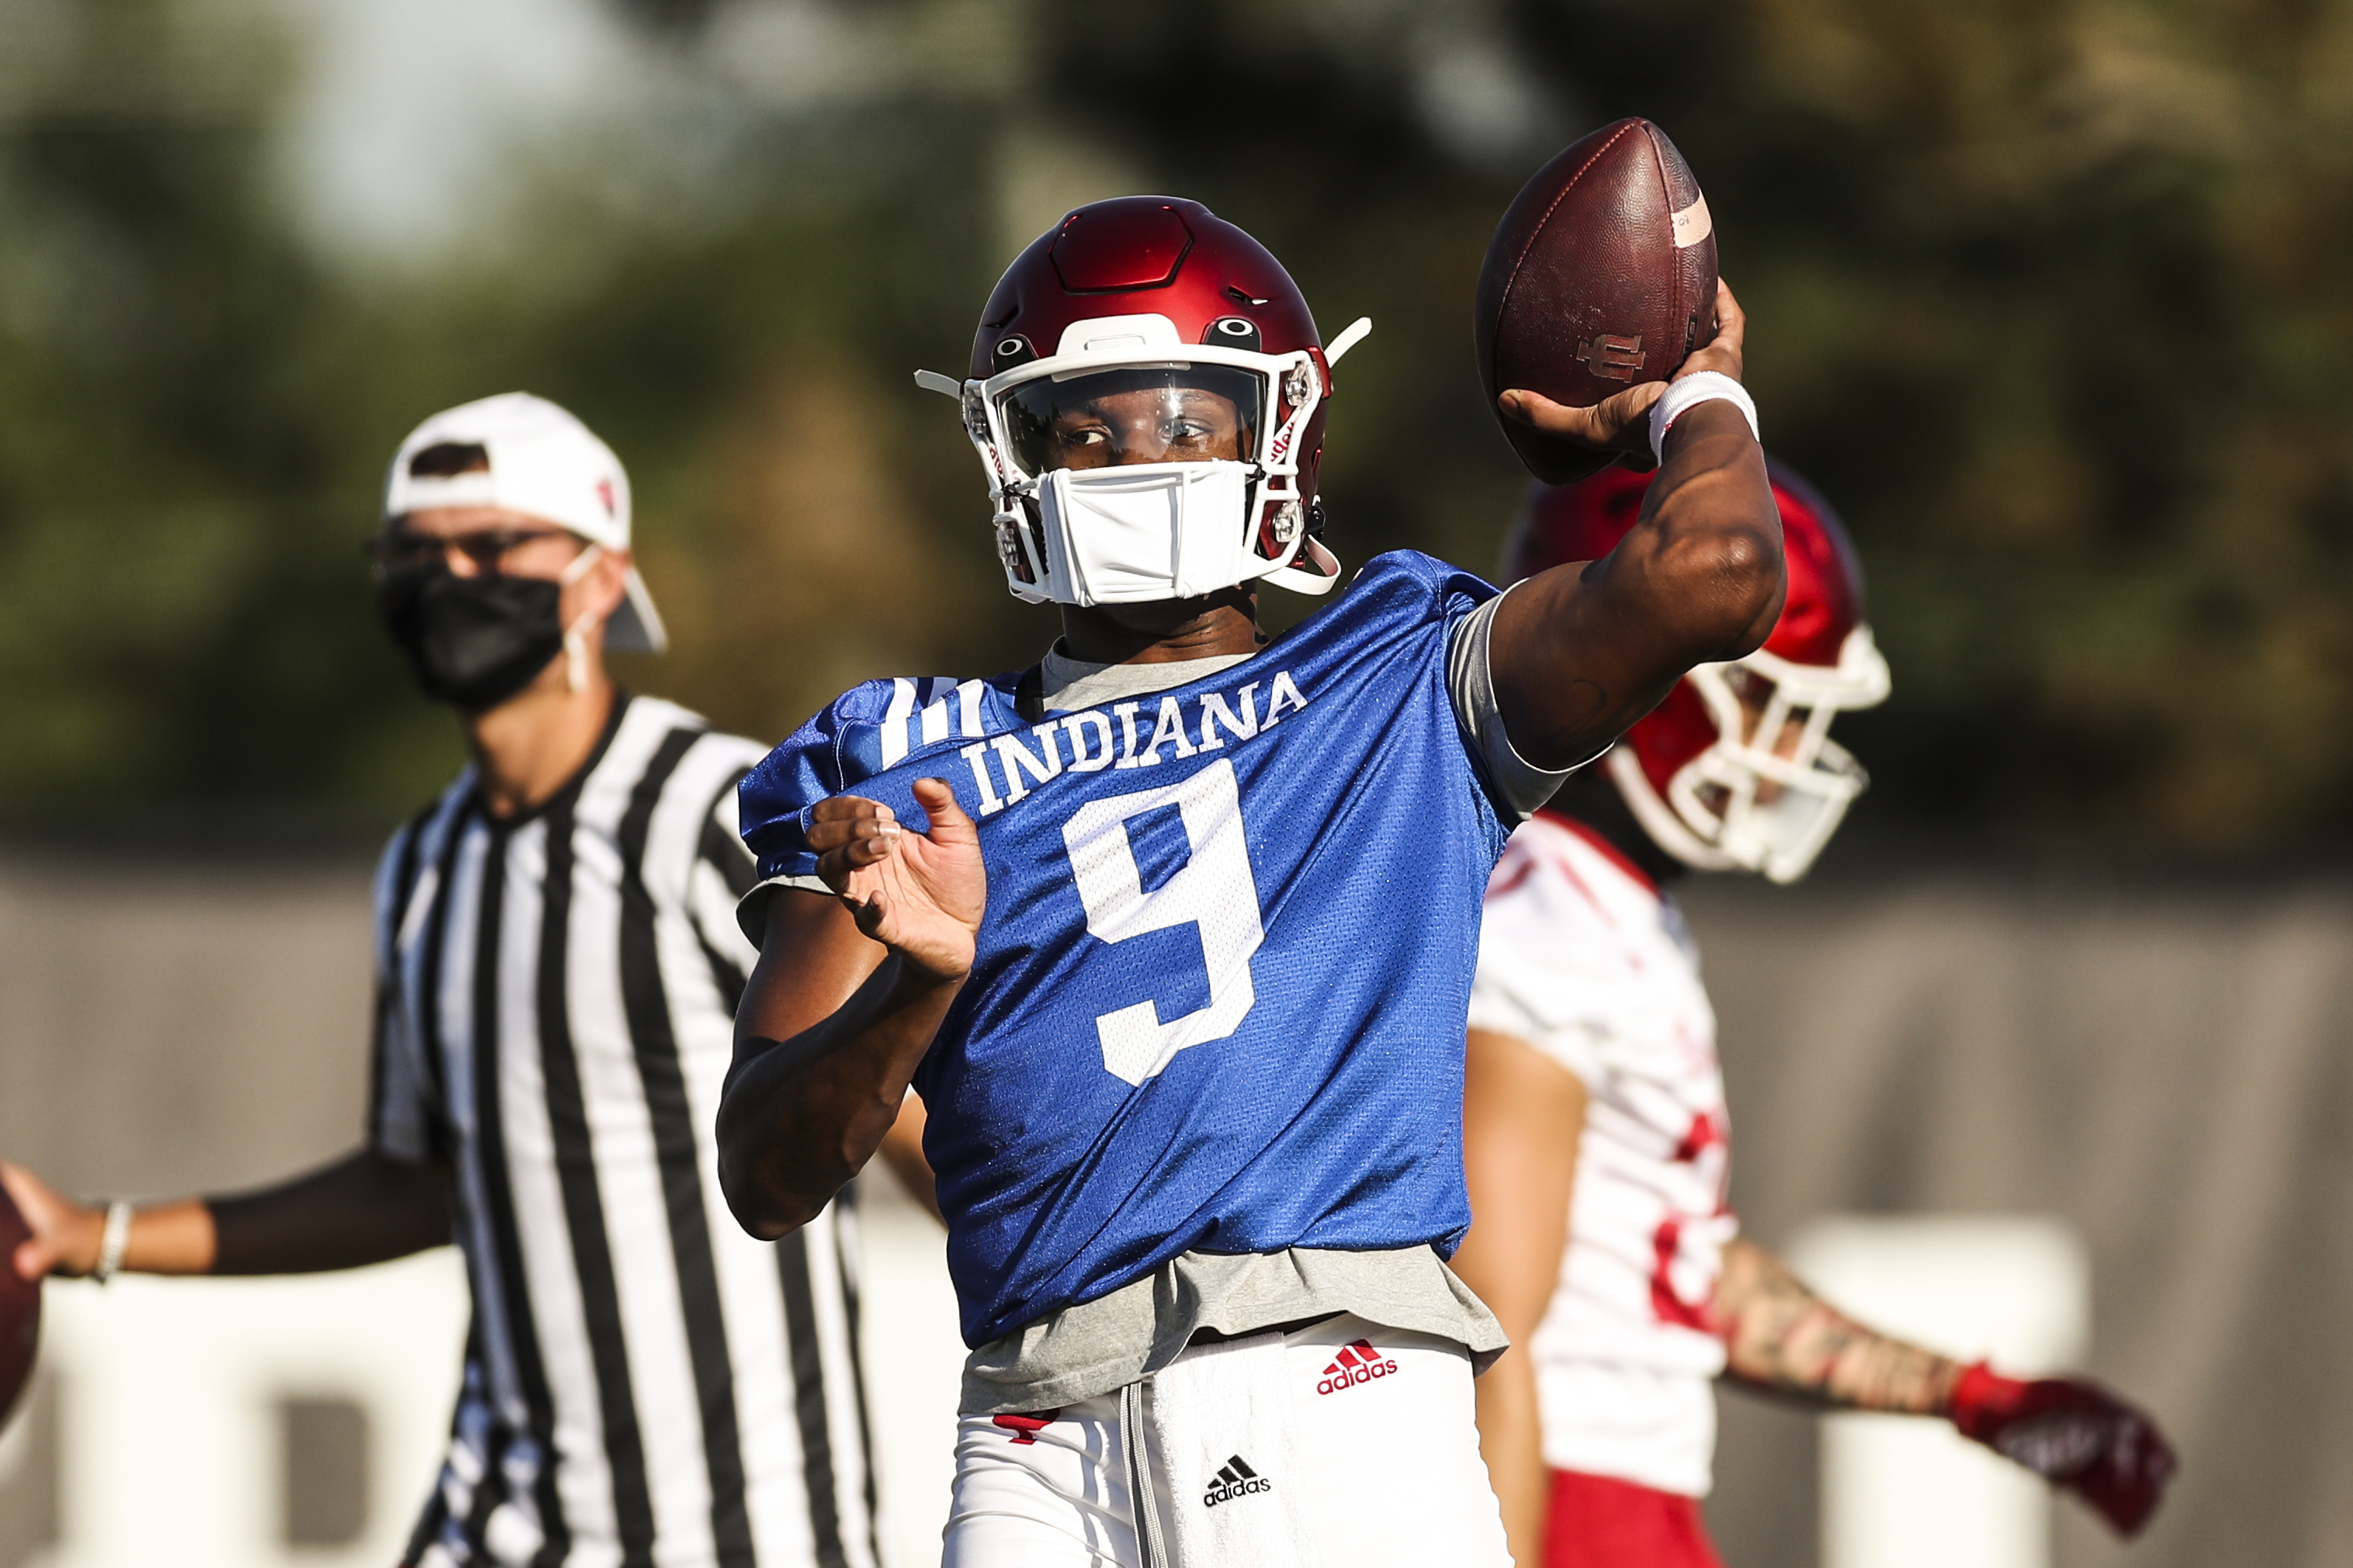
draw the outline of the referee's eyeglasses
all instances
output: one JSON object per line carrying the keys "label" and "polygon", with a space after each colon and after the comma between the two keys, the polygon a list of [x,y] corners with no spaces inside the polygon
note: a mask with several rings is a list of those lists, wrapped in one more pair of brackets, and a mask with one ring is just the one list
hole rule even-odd
{"label": "referee's eyeglasses", "polygon": [[452,551],[466,556],[479,574],[499,574],[510,555],[543,540],[565,539],[579,542],[577,536],[559,528],[521,530],[490,529],[441,537],[405,528],[390,528],[363,544],[375,577],[380,579],[443,564]]}

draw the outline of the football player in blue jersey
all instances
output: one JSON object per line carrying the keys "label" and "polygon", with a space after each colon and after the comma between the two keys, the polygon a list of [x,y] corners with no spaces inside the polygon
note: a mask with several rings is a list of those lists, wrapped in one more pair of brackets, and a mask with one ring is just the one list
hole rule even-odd
{"label": "football player in blue jersey", "polygon": [[1719,331],[1676,375],[1578,410],[1506,392],[1507,414],[1594,450],[1661,464],[1640,521],[1604,559],[1537,574],[1505,595],[1428,556],[1400,552],[1372,561],[1332,605],[1279,640],[1258,628],[1257,582],[1322,595],[1338,584],[1314,491],[1332,368],[1366,325],[1324,344],[1296,285],[1252,238],[1190,201],[1134,197],[1078,208],[1018,258],[985,307],[967,379],[918,378],[955,398],[988,475],[998,557],[1018,597],[1060,606],[1060,637],[1034,667],[992,679],[876,680],[844,694],[772,753],[742,786],[743,821],[763,879],[740,911],[763,956],[739,1016],[737,1058],[720,1118],[721,1178],[739,1220],[762,1237],[804,1223],[874,1154],[912,1083],[931,1112],[926,1139],[969,1345],[945,1561],[955,1565],[1505,1563],[1505,1544],[1478,1448],[1470,1379],[1504,1347],[1494,1319],[1444,1266],[1468,1223],[1461,1152],[1463,1032],[1486,879],[1512,828],[1697,664],[1746,655],[1775,623],[1785,581],[1778,521],[1740,374],[1743,317],[1725,291]]}

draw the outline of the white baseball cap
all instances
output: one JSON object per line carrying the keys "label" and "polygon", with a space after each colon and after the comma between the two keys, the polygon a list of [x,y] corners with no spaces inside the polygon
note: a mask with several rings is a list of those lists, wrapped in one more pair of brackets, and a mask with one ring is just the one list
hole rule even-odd
{"label": "white baseball cap", "polygon": [[[627,550],[631,540],[631,503],[628,477],[614,452],[567,410],[535,395],[516,391],[480,399],[431,416],[405,439],[393,459],[385,483],[382,519],[386,524],[417,509],[493,506],[550,521],[596,544]],[[666,629],[635,567],[627,577],[627,597],[607,622],[607,645],[614,648],[659,653],[667,649]],[[488,465],[459,473],[413,473],[417,455],[442,444],[479,447]]]}

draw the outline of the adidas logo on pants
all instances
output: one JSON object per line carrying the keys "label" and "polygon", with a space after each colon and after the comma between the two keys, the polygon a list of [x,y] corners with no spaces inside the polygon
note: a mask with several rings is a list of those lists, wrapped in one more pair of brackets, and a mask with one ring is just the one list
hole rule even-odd
{"label": "adidas logo on pants", "polygon": [[1335,1394],[1397,1373],[1398,1363],[1386,1357],[1366,1340],[1359,1339],[1349,1343],[1332,1363],[1324,1367],[1323,1378],[1315,1386],[1320,1396]]}
{"label": "adidas logo on pants", "polygon": [[1240,1456],[1235,1455],[1221,1468],[1208,1485],[1204,1497],[1204,1507],[1213,1507],[1248,1494],[1271,1490],[1271,1484],[1251,1468]]}
{"label": "adidas logo on pants", "polygon": [[[968,1413],[959,1419],[955,1479],[942,1568],[1297,1568],[1296,1539],[1323,1568],[1510,1568],[1500,1518],[1478,1447],[1469,1352],[1439,1336],[1399,1331],[1345,1315],[1282,1336],[1279,1353],[1266,1358],[1271,1399],[1287,1418],[1288,1455],[1261,1449],[1247,1431],[1225,1429],[1218,1407],[1194,1408],[1185,1425],[1202,1429],[1181,1454],[1161,1450],[1175,1407],[1161,1409],[1153,1380],[1051,1411],[1007,1417]],[[1134,1499],[1147,1499],[1150,1546],[1139,1539]],[[1209,1561],[1179,1546],[1186,1540],[1218,1542]],[[1194,1346],[1162,1378],[1171,1377],[1207,1347]]]}

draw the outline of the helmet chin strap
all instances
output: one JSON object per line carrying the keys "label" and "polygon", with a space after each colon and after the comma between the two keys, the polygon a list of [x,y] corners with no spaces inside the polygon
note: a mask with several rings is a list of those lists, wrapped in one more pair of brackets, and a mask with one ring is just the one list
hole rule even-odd
{"label": "helmet chin strap", "polygon": [[1316,572],[1305,571],[1296,564],[1286,565],[1266,574],[1263,580],[1293,592],[1317,597],[1329,593],[1339,582],[1342,569],[1339,561],[1312,535],[1303,539],[1293,562],[1303,559],[1314,563]]}
{"label": "helmet chin strap", "polygon": [[[596,619],[594,611],[584,611],[564,632],[564,646],[565,654],[567,689],[575,695],[587,689],[587,652],[584,630]],[[605,549],[601,544],[591,542],[555,579],[560,586],[567,587],[580,580]]]}

